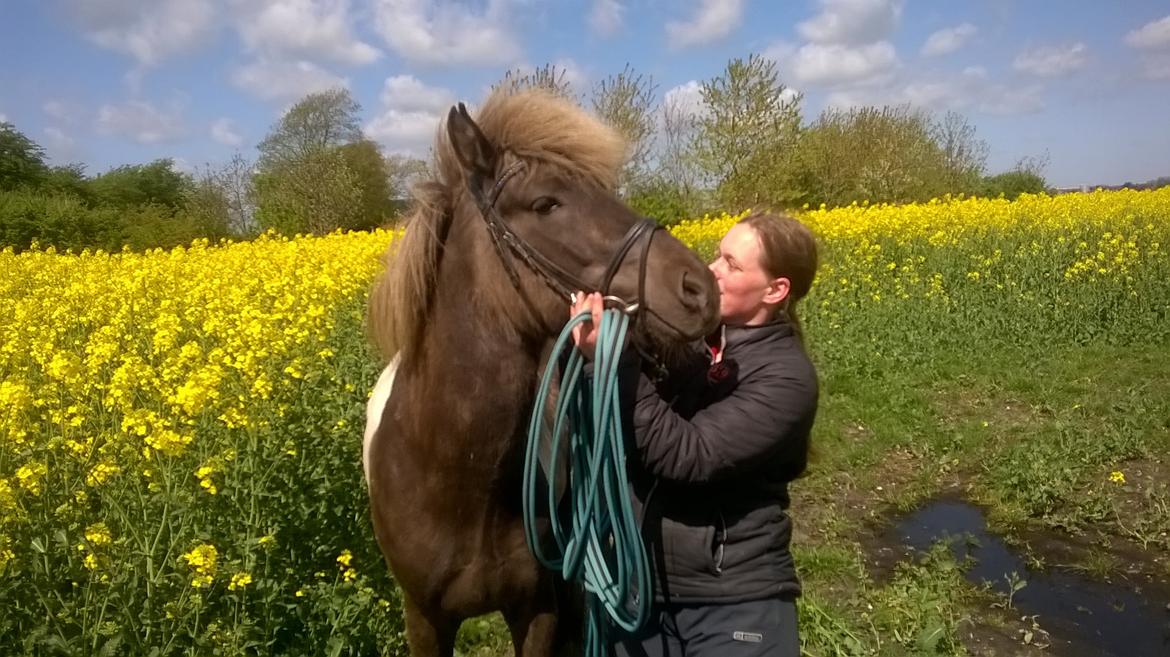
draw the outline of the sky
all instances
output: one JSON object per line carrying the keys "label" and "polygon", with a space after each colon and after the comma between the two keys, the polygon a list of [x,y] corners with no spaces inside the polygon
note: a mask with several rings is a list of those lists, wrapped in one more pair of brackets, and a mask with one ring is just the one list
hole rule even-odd
{"label": "sky", "polygon": [[962,112],[990,147],[989,172],[1008,170],[1024,157],[1048,158],[1048,181],[1057,186],[1138,182],[1170,174],[1170,2],[1153,0],[1036,2],[1020,0],[474,0],[6,0],[0,9],[0,117],[43,146],[52,164],[83,163],[90,174],[168,156],[186,171],[223,163],[238,151],[249,157],[282,112],[306,94],[342,85],[361,103],[364,132],[387,151],[425,156],[441,117],[455,100],[475,104],[506,71],[554,64],[564,69],[576,92],[585,95],[602,79],[628,66],[653,80],[657,99],[695,104],[701,83],[719,74],[730,59],[755,53],[775,60],[781,82],[803,95],[802,114],[810,122],[825,108],[906,103],[933,111]]}

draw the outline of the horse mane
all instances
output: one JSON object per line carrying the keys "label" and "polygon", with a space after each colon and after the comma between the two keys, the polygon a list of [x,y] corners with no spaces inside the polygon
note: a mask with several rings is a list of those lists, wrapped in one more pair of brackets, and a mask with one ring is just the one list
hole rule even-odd
{"label": "horse mane", "polygon": [[[449,141],[444,120],[437,131],[430,176],[412,188],[412,206],[407,215],[404,235],[388,248],[382,259],[387,266],[371,290],[368,311],[369,334],[386,360],[401,352],[411,352],[418,346],[429,313],[444,242],[464,192],[463,170]],[[487,138],[502,153],[506,151],[526,161],[553,166],[570,175],[612,191],[626,156],[626,144],[619,134],[572,101],[538,89],[511,91],[500,89],[493,91],[473,118]]]}

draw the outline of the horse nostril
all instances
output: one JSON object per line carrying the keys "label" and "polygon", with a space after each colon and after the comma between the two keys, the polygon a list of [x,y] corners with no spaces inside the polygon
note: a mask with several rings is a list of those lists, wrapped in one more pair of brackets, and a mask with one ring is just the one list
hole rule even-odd
{"label": "horse nostril", "polygon": [[684,305],[692,309],[701,309],[705,304],[705,291],[703,286],[697,277],[688,277],[688,272],[683,272],[681,279],[681,300]]}

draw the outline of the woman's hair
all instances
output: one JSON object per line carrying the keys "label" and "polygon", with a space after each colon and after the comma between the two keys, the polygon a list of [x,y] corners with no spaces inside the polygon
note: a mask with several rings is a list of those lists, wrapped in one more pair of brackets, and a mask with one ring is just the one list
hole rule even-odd
{"label": "woman's hair", "polygon": [[784,277],[790,281],[790,290],[786,303],[781,306],[800,335],[801,329],[794,305],[807,295],[814,280],[818,264],[817,246],[812,232],[803,224],[789,215],[771,212],[753,212],[738,222],[751,227],[755,232],[762,246],[761,266],[770,278]]}

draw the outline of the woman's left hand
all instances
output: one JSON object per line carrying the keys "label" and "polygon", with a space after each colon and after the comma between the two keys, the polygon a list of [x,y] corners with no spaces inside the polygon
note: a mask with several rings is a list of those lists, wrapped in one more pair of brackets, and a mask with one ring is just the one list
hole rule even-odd
{"label": "woman's left hand", "polygon": [[592,361],[595,355],[597,341],[599,333],[599,327],[604,306],[602,295],[596,291],[587,295],[583,292],[576,292],[576,302],[571,305],[569,318],[574,317],[583,312],[587,311],[591,312],[591,318],[573,327],[572,334],[575,344],[587,360]]}

